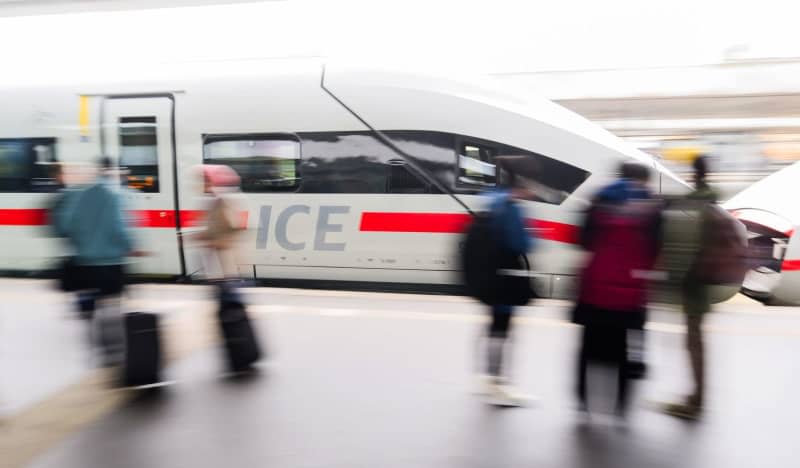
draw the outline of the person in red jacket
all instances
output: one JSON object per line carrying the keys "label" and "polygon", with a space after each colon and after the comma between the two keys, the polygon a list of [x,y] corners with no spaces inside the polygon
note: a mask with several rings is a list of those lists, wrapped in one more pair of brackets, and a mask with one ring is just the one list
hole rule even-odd
{"label": "person in red jacket", "polygon": [[583,325],[582,342],[577,361],[577,394],[580,410],[588,412],[587,395],[587,366],[595,361],[616,367],[618,383],[616,406],[617,415],[624,418],[628,406],[627,337],[628,329],[642,329],[645,319],[648,295],[647,280],[655,263],[660,243],[660,203],[653,199],[647,187],[650,173],[647,167],[641,164],[629,162],[621,166],[621,178],[601,190],[595,198],[587,214],[581,234],[581,245],[589,254],[579,285],[579,297],[573,312],[573,322]]}

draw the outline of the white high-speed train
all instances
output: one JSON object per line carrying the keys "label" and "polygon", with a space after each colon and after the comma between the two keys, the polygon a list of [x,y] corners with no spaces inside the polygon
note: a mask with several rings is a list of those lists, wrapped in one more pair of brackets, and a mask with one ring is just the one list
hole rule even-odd
{"label": "white high-speed train", "polygon": [[135,272],[188,277],[202,272],[196,248],[180,234],[199,224],[204,205],[195,168],[202,163],[228,164],[239,173],[248,202],[247,229],[241,252],[240,274],[247,277],[313,282],[366,283],[381,287],[434,288],[458,283],[456,243],[470,217],[467,208],[480,209],[483,200],[476,193],[495,184],[493,157],[518,154],[538,161],[541,200],[526,205],[528,219],[542,238],[532,259],[541,295],[560,298],[569,294],[580,252],[574,245],[578,216],[590,195],[614,173],[622,160],[637,160],[653,167],[653,191],[675,195],[688,191],[687,185],[654,160],[579,116],[544,99],[517,93],[487,83],[296,61],[251,62],[183,65],[122,79],[97,78],[47,85],[16,85],[0,89],[0,240],[4,244],[0,270],[34,270],[43,268],[64,247],[47,235],[45,207],[50,196],[47,163],[88,164],[104,153],[127,170],[128,205],[136,216],[136,236],[142,249],[154,254],[135,263]]}
{"label": "white high-speed train", "polygon": [[797,187],[800,180],[800,163],[796,163],[759,181],[730,199],[724,206],[747,227],[751,259],[755,262],[746,276],[741,290],[744,294],[769,304],[800,304],[800,233],[797,229],[800,225],[800,205],[797,201]]}

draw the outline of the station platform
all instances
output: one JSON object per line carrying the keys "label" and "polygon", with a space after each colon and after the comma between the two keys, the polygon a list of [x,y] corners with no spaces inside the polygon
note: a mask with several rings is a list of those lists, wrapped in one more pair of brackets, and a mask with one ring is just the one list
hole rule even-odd
{"label": "station platform", "polygon": [[704,467],[797,467],[796,442],[800,403],[800,308],[765,307],[740,296],[718,306],[708,321],[709,389],[707,414],[695,424],[673,419],[654,410],[655,403],[675,399],[690,387],[681,315],[666,307],[653,309],[646,339],[650,377],[638,383],[628,424],[618,426],[602,414],[587,423],[574,411],[572,388],[575,352],[579,328],[567,322],[568,302],[544,300],[519,310],[510,365],[518,390],[536,397],[524,408],[499,408],[488,405],[476,393],[476,340],[485,325],[482,306],[462,297],[254,288],[245,290],[250,312],[269,355],[257,374],[247,380],[226,377],[209,293],[203,286],[133,285],[124,308],[160,313],[168,364],[164,376],[171,382],[157,391],[109,389],[109,372],[94,368],[87,349],[86,323],[76,318],[67,295],[53,291],[45,281],[0,280],[3,307],[0,311],[0,432],[0,466],[49,468],[272,467]]}

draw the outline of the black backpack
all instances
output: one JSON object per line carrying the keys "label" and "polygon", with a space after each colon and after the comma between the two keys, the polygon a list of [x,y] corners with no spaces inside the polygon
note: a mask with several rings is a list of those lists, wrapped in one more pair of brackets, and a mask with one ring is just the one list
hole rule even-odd
{"label": "black backpack", "polygon": [[730,284],[741,285],[749,268],[747,247],[746,228],[737,220],[728,214],[719,205],[708,205],[702,214],[703,232],[702,245],[695,264],[695,272],[698,279],[706,284]]}
{"label": "black backpack", "polygon": [[492,226],[492,218],[490,212],[479,212],[474,215],[472,221],[467,230],[461,246],[461,266],[463,281],[467,294],[487,304],[492,304],[492,285],[495,280],[497,266],[494,262],[495,243]]}
{"label": "black backpack", "polygon": [[530,267],[526,256],[513,254],[504,249],[496,238],[492,224],[492,212],[479,212],[474,215],[461,244],[461,262],[462,280],[467,294],[488,305],[502,304],[509,305],[525,305],[536,295],[531,285],[530,277],[526,275],[515,276],[504,274],[504,270],[529,271]]}

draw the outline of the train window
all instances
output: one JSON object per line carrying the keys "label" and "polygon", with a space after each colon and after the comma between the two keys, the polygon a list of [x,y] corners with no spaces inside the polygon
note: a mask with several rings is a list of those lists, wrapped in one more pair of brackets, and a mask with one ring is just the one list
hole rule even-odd
{"label": "train window", "polygon": [[488,146],[480,145],[473,143],[461,142],[459,149],[458,157],[459,165],[459,182],[463,184],[479,186],[495,186],[495,167],[493,163],[493,159],[496,154],[496,149]]}
{"label": "train window", "polygon": [[[440,182],[443,186],[455,186],[456,176],[453,167],[453,163],[455,155],[455,139],[454,135],[441,132],[388,130],[384,132],[401,149],[406,153],[417,166],[429,176]],[[424,177],[417,173],[410,172],[405,168],[409,175],[418,178],[417,187],[426,186],[428,191],[415,193],[441,193],[436,186],[430,185]]]}
{"label": "train window", "polygon": [[236,136],[207,136],[204,145],[204,162],[208,164],[224,164],[235,170],[241,178],[241,188],[243,192],[295,191],[301,182],[300,169],[300,143],[294,138],[283,136]]}
{"label": "train window", "polygon": [[528,181],[535,190],[540,201],[545,203],[558,204],[562,202],[589,177],[590,173],[582,169],[552,158],[518,148],[498,143],[486,142],[471,138],[461,142],[458,146],[458,185],[462,190],[473,191],[495,186],[496,182],[494,158],[498,156],[522,156],[534,159],[537,168],[535,180]]}
{"label": "train window", "polygon": [[301,134],[303,145],[303,180],[302,191],[309,193],[385,193],[387,186],[387,162],[396,155],[368,132],[324,132]]}
{"label": "train window", "polygon": [[[326,132],[302,133],[303,167],[303,183],[300,191],[308,193],[390,193],[419,194],[438,193],[438,189],[409,167],[404,159],[384,144],[371,132]],[[453,149],[453,136],[444,133],[397,130],[384,131],[402,150],[408,153],[415,164],[438,179],[447,180],[452,173]]]}
{"label": "train window", "polygon": [[538,177],[535,178],[535,190],[540,201],[547,203],[560,204],[572,193],[590,176],[589,172],[561,161],[535,153],[525,152],[520,153],[518,149],[508,148],[509,154],[519,154],[536,159]]}
{"label": "train window", "polygon": [[62,182],[55,178],[54,170],[57,159],[55,150],[56,142],[55,138],[16,138],[12,139],[0,139],[0,192],[53,192],[63,187]]}
{"label": "train window", "polygon": [[431,193],[430,185],[414,174],[404,160],[394,159],[389,161],[387,168],[389,173],[387,179],[387,184],[386,193],[393,193],[408,194],[417,193]]}
{"label": "train window", "polygon": [[119,122],[119,142],[120,146],[119,165],[127,170],[127,184],[129,188],[148,193],[159,193],[159,180],[157,128],[156,116],[140,116],[138,117],[120,117]]}
{"label": "train window", "polygon": [[[589,172],[555,159],[518,148],[477,138],[440,132],[405,130],[383,130],[385,134],[407,154],[410,162],[444,186],[450,186],[460,193],[472,193],[496,186],[494,158],[503,155],[519,155],[535,159],[539,174],[532,182],[543,203],[560,204],[589,177]],[[307,193],[388,193],[421,194],[440,193],[440,189],[410,167],[404,159],[378,140],[372,132],[316,132],[301,133],[303,160],[302,165],[303,177],[300,191]]]}

